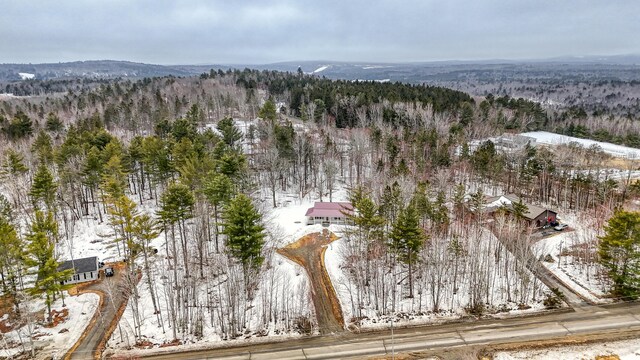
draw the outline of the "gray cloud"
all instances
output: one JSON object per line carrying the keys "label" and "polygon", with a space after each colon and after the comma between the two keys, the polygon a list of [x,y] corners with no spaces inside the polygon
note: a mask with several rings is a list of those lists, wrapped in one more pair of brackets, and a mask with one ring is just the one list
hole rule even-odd
{"label": "gray cloud", "polygon": [[553,1],[499,0],[408,0],[300,1],[290,0],[208,1],[128,0],[24,1],[3,0],[0,6],[0,62],[51,62],[94,59],[118,59],[165,64],[208,63],[263,63],[288,60],[415,61],[458,59],[539,58],[572,55],[598,55],[640,53],[640,23],[637,19],[640,2],[633,0],[604,1],[596,0]]}

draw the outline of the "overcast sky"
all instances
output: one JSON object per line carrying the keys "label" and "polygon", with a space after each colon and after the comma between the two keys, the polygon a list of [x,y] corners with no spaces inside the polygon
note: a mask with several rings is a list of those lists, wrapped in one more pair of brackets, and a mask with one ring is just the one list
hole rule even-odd
{"label": "overcast sky", "polygon": [[296,60],[321,60],[391,62],[446,60],[516,59],[535,59],[562,56],[640,54],[640,0],[410,0],[406,1],[346,0],[219,1],[215,0],[84,0],[66,1],[0,0],[0,63],[14,62],[27,63],[104,59],[125,60],[162,64],[252,64]]}

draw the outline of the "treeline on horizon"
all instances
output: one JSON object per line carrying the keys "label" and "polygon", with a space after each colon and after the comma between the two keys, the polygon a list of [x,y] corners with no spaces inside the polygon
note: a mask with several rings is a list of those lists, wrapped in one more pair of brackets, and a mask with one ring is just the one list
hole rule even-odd
{"label": "treeline on horizon", "polygon": [[[567,135],[640,147],[640,126],[631,118],[614,118],[605,114],[589,115],[580,106],[552,112],[542,107],[540,103],[521,98],[513,98],[508,95],[497,97],[490,94],[483,98],[473,98],[467,93],[438,86],[416,85],[394,82],[332,80],[307,74],[250,69],[225,71],[213,69],[197,78],[178,78],[174,77],[148,78],[134,81],[129,79],[91,79],[33,80],[6,84],[4,92],[22,96],[37,95],[50,102],[57,96],[63,96],[68,105],[60,104],[62,109],[76,108],[82,110],[99,104],[97,111],[107,125],[116,120],[128,119],[130,128],[136,128],[135,118],[138,114],[148,119],[149,129],[161,122],[184,115],[194,99],[175,93],[168,110],[168,100],[162,90],[184,79],[193,79],[202,82],[213,79],[235,86],[247,92],[244,99],[220,99],[227,106],[243,107],[236,102],[243,101],[256,109],[260,106],[257,93],[264,90],[273,101],[285,103],[284,112],[304,120],[325,120],[339,128],[369,127],[375,118],[381,118],[382,124],[394,127],[413,127],[425,124],[419,120],[428,111],[430,117],[439,116],[438,121],[447,121],[451,134],[458,134],[473,123],[491,128],[483,133],[545,130]],[[10,139],[34,132],[30,117],[37,114],[43,124],[54,109],[46,109],[42,101],[30,102],[26,98],[22,105],[12,106],[5,103],[0,108],[0,128]],[[422,113],[416,114],[412,108],[422,107]],[[257,111],[241,111],[255,117]],[[205,102],[206,98],[196,96],[195,101]],[[378,114],[373,114],[374,109],[380,110]],[[140,98],[136,104],[132,98]]]}

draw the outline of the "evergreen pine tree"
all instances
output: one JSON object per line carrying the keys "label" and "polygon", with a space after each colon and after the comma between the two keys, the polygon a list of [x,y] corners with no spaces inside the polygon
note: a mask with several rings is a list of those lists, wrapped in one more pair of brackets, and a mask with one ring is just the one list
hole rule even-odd
{"label": "evergreen pine tree", "polygon": [[48,168],[44,163],[40,163],[35,173],[31,189],[29,194],[35,207],[38,208],[40,203],[44,204],[47,211],[52,212],[54,211],[54,205],[57,188],[58,186]]}
{"label": "evergreen pine tree", "polygon": [[31,291],[32,295],[45,294],[45,301],[48,311],[48,322],[52,322],[51,311],[51,306],[55,298],[55,295],[62,290],[61,282],[71,276],[73,272],[72,269],[61,271],[58,270],[60,264],[57,260],[54,252],[55,246],[55,240],[57,236],[57,227],[50,213],[46,215],[38,210],[36,213],[35,220],[31,227],[31,232],[26,236],[29,243],[27,247],[27,256],[25,260],[28,267],[37,267],[35,284]]}
{"label": "evergreen pine tree", "polygon": [[219,252],[219,229],[218,222],[220,209],[232,198],[234,191],[233,183],[226,175],[213,172],[211,172],[204,186],[204,193],[209,203],[213,206],[214,229],[216,252]]}
{"label": "evergreen pine tree", "polygon": [[242,134],[239,129],[235,126],[232,118],[226,117],[219,121],[216,127],[218,131],[222,134],[223,142],[228,146],[233,149],[237,149],[239,147],[240,143],[239,143],[242,138]]}
{"label": "evergreen pine tree", "polygon": [[600,239],[598,252],[602,266],[606,269],[610,278],[613,282],[613,294],[627,300],[637,299],[640,288],[640,213],[621,210],[619,210],[609,219],[608,223],[604,228],[605,234]]}
{"label": "evergreen pine tree", "polygon": [[353,212],[343,212],[354,226],[345,228],[345,235],[350,239],[354,240],[357,251],[366,261],[364,285],[368,286],[370,282],[371,264],[374,252],[374,246],[383,242],[385,220],[381,215],[380,209],[362,187],[356,187],[350,194],[350,200],[354,210]]}
{"label": "evergreen pine tree", "polygon": [[5,176],[17,176],[25,173],[29,170],[24,163],[24,156],[11,148],[5,152],[5,159],[3,163],[1,168],[0,175]]}
{"label": "evergreen pine tree", "polygon": [[245,277],[245,283],[248,283],[249,277],[255,271],[259,269],[264,260],[262,253],[265,235],[261,214],[256,210],[250,198],[243,194],[239,194],[230,200],[226,207],[223,215],[224,223],[223,233],[227,238],[227,247],[230,255],[239,261],[242,265]]}
{"label": "evergreen pine tree", "polygon": [[419,221],[419,215],[414,206],[411,204],[400,211],[389,236],[391,241],[390,245],[392,250],[397,254],[400,261],[408,265],[409,277],[409,297],[413,298],[413,266],[417,260],[419,252],[423,245],[426,237],[423,230],[420,226]]}
{"label": "evergreen pine tree", "polygon": [[23,268],[22,264],[24,257],[24,245],[22,240],[19,236],[14,225],[11,221],[11,217],[0,213],[0,250],[0,269],[2,285],[2,292],[5,294],[10,294],[14,296],[17,295],[19,279]]}
{"label": "evergreen pine tree", "polygon": [[133,231],[135,218],[139,215],[136,204],[126,195],[121,195],[114,197],[105,197],[105,202],[107,209],[109,224],[114,231],[115,235],[114,241],[116,244],[119,256],[122,256],[121,251],[124,251],[124,255],[127,260],[132,271],[135,264],[133,260],[138,253],[139,249],[133,237]]}
{"label": "evergreen pine tree", "polygon": [[513,215],[517,221],[521,223],[524,221],[526,213],[529,211],[527,205],[523,203],[522,197],[519,197],[518,201],[511,204],[512,206],[512,211]]}
{"label": "evergreen pine tree", "polygon": [[188,251],[186,229],[185,223],[186,219],[191,218],[195,201],[193,194],[187,185],[177,182],[169,184],[169,185],[161,197],[161,209],[158,213],[164,224],[170,226],[173,250],[176,255],[177,253],[175,246],[175,225],[177,225],[180,236],[182,249],[183,261],[186,276],[189,277],[189,263],[188,259],[189,255]]}
{"label": "evergreen pine tree", "polygon": [[51,136],[42,129],[38,134],[32,146],[32,152],[36,155],[38,162],[43,163],[50,164],[53,160],[53,148]]}
{"label": "evergreen pine tree", "polygon": [[269,99],[263,105],[260,109],[258,113],[258,116],[263,119],[266,120],[273,122],[276,120],[277,114],[275,105],[273,101]]}
{"label": "evergreen pine tree", "polygon": [[136,241],[136,248],[140,250],[143,256],[144,264],[144,270],[146,274],[146,281],[151,297],[154,310],[154,314],[159,314],[160,311],[156,301],[155,291],[152,283],[152,279],[149,262],[150,242],[159,236],[161,232],[156,221],[149,214],[143,214],[135,217],[132,228],[132,232]]}

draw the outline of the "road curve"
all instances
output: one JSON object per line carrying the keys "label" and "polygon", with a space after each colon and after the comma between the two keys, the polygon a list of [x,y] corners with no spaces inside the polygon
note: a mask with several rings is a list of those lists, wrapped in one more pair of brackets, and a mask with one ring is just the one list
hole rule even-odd
{"label": "road curve", "polygon": [[460,346],[479,345],[493,345],[536,340],[550,340],[569,336],[614,333],[622,333],[637,332],[640,336],[640,303],[613,306],[595,307],[583,307],[581,312],[552,312],[545,315],[502,319],[491,319],[442,325],[400,329],[396,329],[392,340],[389,331],[384,331],[360,334],[344,333],[338,335],[313,337],[276,343],[254,344],[239,347],[204,350],[199,351],[146,354],[140,351],[115,354],[114,358],[121,359],[140,358],[161,360],[166,359],[216,359],[233,360],[248,359],[257,360],[276,359],[280,360],[295,359],[353,359],[368,356],[382,355],[401,352],[437,350]]}
{"label": "road curve", "polygon": [[128,297],[125,295],[124,286],[124,275],[126,268],[123,264],[119,264],[116,268],[115,276],[111,277],[103,277],[100,281],[85,289],[88,291],[99,293],[102,298],[101,305],[97,310],[97,313],[92,321],[83,334],[79,342],[69,353],[65,355],[64,359],[79,360],[88,360],[100,357],[99,350],[99,346],[104,343],[111,334],[113,330],[113,324],[119,320],[119,310],[125,304]]}

